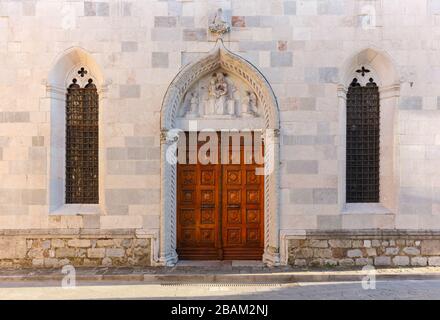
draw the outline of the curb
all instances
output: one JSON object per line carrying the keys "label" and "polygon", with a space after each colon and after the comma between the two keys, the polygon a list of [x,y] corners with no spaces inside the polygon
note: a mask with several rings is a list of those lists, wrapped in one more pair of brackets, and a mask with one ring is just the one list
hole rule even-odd
{"label": "curb", "polygon": [[[77,274],[76,281],[89,282],[132,282],[148,284],[159,284],[163,285],[178,284],[256,284],[283,284],[325,282],[345,282],[360,281],[367,275],[359,273],[336,273],[326,272],[324,273],[306,273],[246,274],[111,274],[105,275]],[[61,274],[38,274],[16,275],[0,275],[0,283],[11,282],[40,282],[61,281],[66,276]],[[376,273],[376,280],[440,280],[440,273]]]}

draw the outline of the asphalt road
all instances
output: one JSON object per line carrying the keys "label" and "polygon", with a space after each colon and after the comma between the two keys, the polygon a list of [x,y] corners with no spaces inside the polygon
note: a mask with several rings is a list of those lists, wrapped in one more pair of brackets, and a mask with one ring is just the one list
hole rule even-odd
{"label": "asphalt road", "polygon": [[131,299],[213,299],[217,300],[230,299],[297,299],[301,300],[316,299],[334,299],[338,300],[349,299],[440,299],[440,280],[394,280],[390,281],[377,281],[375,289],[365,290],[360,282],[301,283],[284,285],[263,285],[259,286],[251,285],[151,285],[139,283],[116,282],[110,283],[77,283],[76,287],[62,288],[60,283],[52,282],[22,282],[0,283],[0,299]]}

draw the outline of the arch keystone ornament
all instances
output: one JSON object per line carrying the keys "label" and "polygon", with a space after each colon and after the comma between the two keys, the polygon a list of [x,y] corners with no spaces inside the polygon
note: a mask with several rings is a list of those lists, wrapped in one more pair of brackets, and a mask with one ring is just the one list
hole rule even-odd
{"label": "arch keystone ornament", "polygon": [[[263,262],[270,266],[276,266],[280,264],[279,192],[279,144],[280,128],[278,103],[271,87],[267,80],[257,68],[245,59],[229,51],[224,45],[222,39],[218,39],[214,48],[204,57],[183,67],[171,83],[164,97],[161,110],[161,201],[160,224],[160,251],[159,264],[166,266],[172,266],[179,260],[176,251],[176,220],[176,203],[177,167],[174,155],[177,147],[176,140],[182,130],[178,125],[179,109],[192,86],[202,78],[217,71],[221,70],[235,76],[254,92],[258,100],[262,121],[261,133],[265,143],[264,162],[264,169],[259,173],[264,175],[264,247]],[[224,128],[213,128],[218,131]]]}

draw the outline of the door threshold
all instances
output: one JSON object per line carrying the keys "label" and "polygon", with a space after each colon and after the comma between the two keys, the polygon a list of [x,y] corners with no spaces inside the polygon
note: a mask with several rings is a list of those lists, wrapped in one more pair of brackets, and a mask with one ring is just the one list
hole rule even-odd
{"label": "door threshold", "polygon": [[178,267],[263,267],[266,265],[260,260],[179,260],[176,265]]}

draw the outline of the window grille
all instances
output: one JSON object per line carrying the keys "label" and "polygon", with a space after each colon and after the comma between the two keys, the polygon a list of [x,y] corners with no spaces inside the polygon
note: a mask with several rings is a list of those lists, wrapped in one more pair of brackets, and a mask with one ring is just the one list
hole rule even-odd
{"label": "window grille", "polygon": [[365,86],[361,86],[355,77],[349,88],[347,96],[347,123],[346,134],[347,138],[346,147],[346,199],[347,203],[366,203],[379,202],[379,175],[380,165],[379,161],[380,155],[380,107],[379,90],[377,85],[371,77]]}
{"label": "window grille", "polygon": [[73,79],[72,84],[67,88],[66,125],[66,184],[65,195],[66,203],[72,203],[94,204],[98,203],[98,164],[99,160],[98,155],[98,95],[96,87],[92,79],[89,79],[87,84],[83,88],[77,83],[77,79]]}

